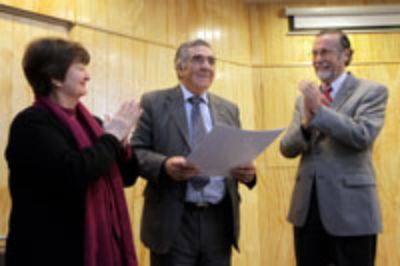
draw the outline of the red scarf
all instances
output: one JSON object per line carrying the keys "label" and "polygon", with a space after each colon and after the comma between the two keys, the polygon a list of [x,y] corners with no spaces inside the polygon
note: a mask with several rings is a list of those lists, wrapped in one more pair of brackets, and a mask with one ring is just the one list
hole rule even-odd
{"label": "red scarf", "polygon": [[[137,266],[137,259],[134,247],[127,206],[124,194],[122,178],[116,163],[114,163],[109,170],[108,175],[100,177],[97,181],[88,187],[85,202],[84,241],[84,266]],[[82,103],[78,103],[76,110],[77,117],[85,126],[89,132],[86,132],[78,120],[70,116],[58,105],[53,102],[47,97],[39,97],[36,101],[34,105],[39,106],[44,108],[56,116],[63,124],[67,126],[73,135],[77,143],[80,150],[92,145],[92,139],[97,140],[104,132],[96,120],[89,112]]]}

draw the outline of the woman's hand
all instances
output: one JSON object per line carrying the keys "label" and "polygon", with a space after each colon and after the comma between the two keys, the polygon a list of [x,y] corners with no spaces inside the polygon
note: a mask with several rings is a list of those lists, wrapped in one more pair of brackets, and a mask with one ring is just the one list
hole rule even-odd
{"label": "woman's hand", "polygon": [[128,138],[130,133],[132,132],[136,125],[142,111],[139,104],[134,100],[130,100],[132,101],[127,101],[122,104],[119,109],[112,118],[106,118],[104,124],[104,128],[105,132],[115,136],[118,140],[122,143],[126,142]]}

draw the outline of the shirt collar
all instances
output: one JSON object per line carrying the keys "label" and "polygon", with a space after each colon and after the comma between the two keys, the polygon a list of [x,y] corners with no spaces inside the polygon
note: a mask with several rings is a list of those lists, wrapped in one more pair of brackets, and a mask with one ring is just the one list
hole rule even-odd
{"label": "shirt collar", "polygon": [[[195,95],[191,92],[182,84],[180,84],[181,91],[182,91],[185,103],[188,102],[188,99]],[[208,104],[208,96],[207,92],[205,92],[198,97],[201,97],[204,101],[204,103]]]}
{"label": "shirt collar", "polygon": [[348,73],[347,72],[343,72],[337,79],[330,84],[330,86],[332,89],[331,93],[332,98],[334,98],[336,94],[337,94],[348,75]]}

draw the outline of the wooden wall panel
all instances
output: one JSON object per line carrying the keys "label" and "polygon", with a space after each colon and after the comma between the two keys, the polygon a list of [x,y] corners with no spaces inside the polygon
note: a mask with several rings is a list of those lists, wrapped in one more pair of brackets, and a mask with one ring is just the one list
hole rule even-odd
{"label": "wooden wall panel", "polygon": [[[279,68],[257,68],[253,70],[254,75],[253,78],[255,101],[255,114],[256,128],[261,129],[265,129],[286,128],[291,121],[294,110],[294,103],[296,98],[299,94],[297,87],[298,80],[309,79],[315,80],[312,69],[299,67],[297,68]],[[279,155],[279,141],[275,141],[265,153],[268,159],[266,164],[270,167],[276,167],[293,166],[297,164],[297,160],[288,160]]]}
{"label": "wooden wall panel", "polygon": [[[287,36],[287,19],[283,15],[284,4],[249,5],[249,14],[252,42],[253,82],[256,129],[267,129],[288,126],[292,119],[295,99],[299,94],[296,84],[303,79],[317,80],[311,65],[311,50],[314,36]],[[400,244],[400,219],[397,211],[400,207],[400,184],[397,179],[400,174],[398,166],[400,158],[397,154],[400,132],[399,124],[400,120],[399,113],[400,95],[397,93],[400,87],[400,54],[397,48],[400,38],[399,33],[381,33],[365,34],[349,34],[355,52],[354,61],[349,70],[357,76],[377,81],[387,85],[390,93],[386,120],[384,128],[375,143],[373,157],[377,173],[378,191],[381,202],[384,225],[384,233],[379,236],[377,260],[377,265],[393,266],[400,265],[400,257],[397,248]],[[294,265],[292,226],[284,220],[287,215],[298,159],[290,160],[283,158],[279,152],[279,142],[275,142],[272,146],[257,162],[259,176],[261,181],[259,202],[264,202],[258,205],[260,221],[260,231],[273,232],[262,234],[260,245],[265,251],[262,255],[262,265]],[[339,0],[333,1],[307,1],[307,4],[294,4],[290,6],[305,6],[383,4],[382,1],[353,1],[349,3]],[[272,241],[285,244],[267,248]],[[274,232],[278,232],[282,238],[278,239]],[[399,1],[384,1],[392,4]]]}
{"label": "wooden wall panel", "polygon": [[[91,78],[89,93],[84,100],[92,111],[100,116],[107,112],[113,112],[122,101],[132,97],[137,99],[146,91],[171,87],[178,84],[174,68],[173,58],[175,53],[174,49],[153,44],[122,37],[116,37],[111,34],[84,27],[77,27],[71,32],[70,37],[81,42],[89,49],[92,58],[89,67]],[[216,78],[212,91],[237,103],[241,107],[242,113],[243,127],[249,129],[254,128],[253,109],[253,99],[250,67],[242,66],[221,61],[217,63]],[[146,182],[140,180],[134,187],[126,190],[138,254],[142,265],[148,265],[148,252],[140,242],[139,236],[141,212],[143,204],[142,191]],[[257,242],[252,234],[255,227],[258,227],[258,219],[254,218],[243,222],[244,226],[242,237],[243,249],[240,256],[235,256],[236,265],[247,265],[241,261],[246,261],[259,257],[259,250],[257,245],[251,246],[245,244],[251,241]],[[244,200],[243,217],[257,217],[257,193],[249,192],[243,189],[244,198],[251,197],[250,201]]]}
{"label": "wooden wall panel", "polygon": [[292,232],[292,228],[286,220],[287,212],[289,207],[292,188],[295,182],[294,176],[296,167],[265,167],[271,157],[266,156],[262,156],[257,162],[259,178],[259,182],[258,186],[259,192],[259,226],[256,231],[254,228],[252,233],[260,235],[260,242],[259,246],[261,250],[261,259],[259,264],[248,264],[246,265],[285,266],[295,266]]}
{"label": "wooden wall panel", "polygon": [[[194,1],[176,0],[159,1],[155,0],[113,0],[69,1],[68,8],[65,1],[56,2],[42,1],[4,1],[0,3],[37,13],[66,19],[78,23],[69,34],[69,38],[81,42],[91,53],[89,93],[83,100],[95,114],[101,117],[106,113],[113,113],[122,101],[133,97],[139,99],[143,92],[177,85],[173,62],[175,50],[179,43],[190,38],[202,37],[212,42],[219,61],[216,80],[212,90],[238,103],[242,110],[243,125],[247,128],[254,128],[251,81],[251,70],[248,64],[250,60],[250,47],[247,16],[247,10],[241,0],[208,1],[198,0]],[[20,78],[22,74],[10,65],[8,71],[9,75],[2,76],[2,84],[10,83],[2,94],[7,99],[12,99],[13,109],[6,109],[9,113],[6,120],[2,118],[3,128],[7,128],[15,112],[28,105],[32,98],[29,87],[25,84],[23,93],[15,88],[25,81]],[[139,240],[140,219],[143,202],[142,192],[145,182],[140,180],[134,187],[126,190],[132,224],[140,265],[149,265],[148,253]],[[28,27],[13,30],[14,24],[2,28],[6,42],[1,42],[10,48],[14,47],[19,34],[28,40],[33,35],[28,32],[36,27]],[[244,245],[242,253],[234,258],[234,265],[247,265],[247,262],[259,257],[259,246]],[[243,211],[245,216],[257,217],[257,194],[244,191],[245,197],[251,197],[250,201],[244,201]],[[0,204],[2,233],[4,233],[9,209],[7,189],[3,186],[1,192]],[[243,229],[242,238],[247,243],[254,241],[251,233],[258,224],[258,219],[254,218]],[[22,47],[15,51],[15,57],[22,55]],[[6,59],[8,55],[1,50],[2,59]],[[4,146],[5,141],[2,137],[0,144]],[[2,183],[6,185],[6,179],[2,177]],[[37,23],[31,20],[27,25]],[[15,62],[21,58],[12,58]],[[7,175],[5,168],[2,172]],[[5,160],[0,160],[3,165]]]}
{"label": "wooden wall panel", "polygon": [[[92,62],[89,67],[91,74],[90,92],[84,99],[94,113],[102,117],[105,113],[114,112],[121,100],[133,97],[139,98],[144,91],[172,86],[177,84],[173,66],[174,49],[181,41],[198,36],[200,30],[204,31],[200,37],[205,37],[215,43],[220,42],[220,36],[233,39],[227,32],[232,30],[227,22],[226,32],[214,30],[213,25],[220,22],[216,18],[228,22],[230,2],[226,0],[222,5],[215,1],[190,3],[186,1],[166,1],[162,3],[155,1],[127,1],[121,0],[110,2],[104,1],[78,1],[72,17],[76,15],[78,24],[83,24],[71,30],[70,37],[75,40],[82,42],[89,50],[92,56]],[[30,90],[25,84],[25,91],[20,92],[15,89],[23,79],[10,79],[9,74],[10,89],[2,94],[7,97],[16,98],[12,101],[14,111],[10,111],[9,119],[3,122],[6,129],[15,111],[23,108],[32,97]],[[54,5],[47,3],[47,9],[38,2],[28,1],[4,1],[1,3],[30,11],[65,18],[71,18],[57,12],[62,4]],[[141,182],[133,189],[127,190],[127,197],[136,199],[130,205],[132,216],[134,231],[139,233],[139,225],[141,209],[141,191],[145,182]],[[236,49],[241,51],[236,58],[228,58],[232,54],[230,44],[216,45],[215,49],[222,52],[221,58],[225,57],[225,61],[249,61],[248,39],[245,43],[245,49],[240,49],[240,43],[235,44]],[[242,67],[235,72],[246,69],[244,85],[245,91],[250,88],[250,68]],[[247,13],[240,1],[236,1],[235,8],[244,19]],[[146,263],[147,259],[147,251],[140,247],[139,251],[141,262]],[[29,27],[25,29],[17,29],[19,35],[29,37]],[[241,89],[232,89],[233,82],[228,87],[231,100],[235,98],[233,91]],[[15,68],[8,71],[16,76],[22,75]],[[223,95],[225,86],[219,86],[218,91]],[[250,116],[246,120],[248,125],[254,125]],[[229,68],[229,63],[220,62]],[[231,74],[227,72],[223,77],[227,77]],[[248,96],[246,100],[251,100],[253,96]],[[233,23],[240,23],[238,18]],[[247,30],[243,35],[248,36]],[[239,96],[243,99],[243,95],[246,91]],[[11,36],[8,33],[2,36]],[[2,178],[4,185],[6,179]],[[234,76],[239,77],[236,72]],[[138,244],[138,233],[136,239]],[[18,51],[17,55],[22,53]]]}
{"label": "wooden wall panel", "polygon": [[211,91],[217,94],[238,104],[241,114],[242,127],[248,129],[254,128],[254,112],[252,104],[253,100],[252,83],[251,69],[247,67],[238,65],[231,64],[224,62],[217,62],[216,69],[216,77],[213,85]]}
{"label": "wooden wall panel", "polygon": [[[89,49],[92,59],[89,68],[91,79],[88,96],[83,100],[94,113],[102,117],[106,113],[113,113],[122,101],[133,97],[138,99],[145,91],[177,85],[173,62],[175,50],[179,43],[189,38],[203,37],[211,42],[218,58],[216,77],[212,91],[237,103],[241,110],[241,119],[245,129],[270,129],[288,126],[292,116],[294,100],[298,94],[296,84],[301,78],[315,79],[310,63],[311,36],[287,36],[287,22],[282,12],[284,5],[245,5],[242,0],[122,0],[52,1],[0,0],[0,3],[77,22],[67,37],[82,42]],[[399,163],[396,154],[400,136],[398,107],[400,98],[396,93],[400,85],[399,70],[400,54],[397,48],[400,40],[398,33],[385,34],[354,34],[350,36],[355,48],[355,66],[351,68],[355,74],[387,84],[390,89],[389,112],[384,129],[375,146],[374,158],[379,178],[379,191],[385,219],[385,232],[379,240],[378,265],[392,266],[400,264],[399,252],[394,249],[400,245],[400,221],[395,211],[400,207],[400,183],[396,181]],[[285,221],[298,160],[286,160],[279,154],[277,141],[257,161],[259,184],[252,192],[242,187],[242,220],[241,253],[233,256],[233,266],[256,265],[287,266],[294,265],[291,225]],[[49,25],[1,14],[0,19],[0,66],[2,70],[0,77],[0,153],[3,153],[9,124],[14,114],[32,101],[32,94],[23,79],[19,64],[24,44],[34,36],[45,34],[66,34]],[[140,180],[134,187],[126,190],[140,265],[149,265],[148,252],[139,241],[140,218],[143,202],[142,192],[145,182]],[[5,233],[6,218],[10,207],[6,187],[7,172],[4,160],[0,158],[0,235]],[[351,4],[370,4],[395,3],[395,0],[353,0]],[[304,4],[297,2],[296,6],[334,5],[332,1],[311,0]],[[343,0],[334,0],[335,5],[350,4]]]}
{"label": "wooden wall panel", "polygon": [[79,1],[61,0],[57,1],[49,0],[0,0],[0,4],[4,4],[25,10],[65,19],[99,29],[104,30],[155,43],[162,46],[177,47],[182,41],[198,37],[205,38],[213,44],[220,57],[232,61],[249,64],[250,60],[250,43],[248,25],[248,14],[246,4],[241,0],[167,0],[163,1],[157,0],[95,0]]}
{"label": "wooden wall panel", "polygon": [[1,71],[0,80],[0,152],[1,155],[0,160],[0,236],[5,236],[7,229],[7,222],[10,208],[10,204],[7,187],[7,181],[8,177],[7,166],[3,156],[8,137],[9,126],[15,114],[32,103],[33,99],[33,94],[26,81],[23,74],[21,63],[23,52],[28,42],[37,37],[50,35],[57,36],[66,36],[66,29],[62,27],[39,22],[28,19],[2,13],[0,13],[0,48],[0,67]]}
{"label": "wooden wall panel", "polygon": [[142,41],[153,42],[159,46],[176,47],[183,41],[198,37],[205,38],[213,44],[218,55],[225,60],[248,64],[250,60],[250,45],[246,4],[239,0],[195,0],[191,1],[181,0],[168,0],[164,1],[156,0],[90,0],[86,1],[77,1],[76,20],[78,24],[82,23],[97,28],[123,34]]}
{"label": "wooden wall panel", "polygon": [[397,178],[400,174],[400,158],[398,155],[398,151],[400,140],[400,131],[399,126],[400,120],[399,111],[400,96],[398,92],[400,88],[400,64],[389,64],[387,65],[359,66],[350,68],[356,73],[369,79],[373,79],[385,84],[389,87],[389,99],[384,128],[379,136],[375,146],[375,151],[373,155],[374,163],[378,177],[378,187],[379,197],[381,201],[384,226],[384,232],[380,237],[378,247],[378,256],[377,265],[400,265],[400,254],[397,247],[400,247],[400,218],[399,213],[395,210],[400,210],[400,183]]}
{"label": "wooden wall panel", "polygon": [[[255,124],[254,119],[254,112],[252,86],[251,68],[222,62],[218,62],[216,68],[216,80],[212,89],[213,92],[226,98],[238,104],[241,114],[242,129],[254,129]],[[260,243],[260,235],[254,230],[260,226],[258,217],[259,191],[257,187],[251,191],[241,185],[240,191],[242,196],[241,215],[241,223],[240,254],[234,253],[233,261],[233,265],[259,265],[261,256]]]}
{"label": "wooden wall panel", "polygon": [[58,1],[50,0],[0,0],[0,4],[2,4],[29,11],[40,14],[47,15],[67,20],[74,20],[75,16],[75,8],[76,0],[70,1],[72,0],[56,0]]}
{"label": "wooden wall panel", "polygon": [[[398,182],[400,158],[398,154],[398,143],[400,143],[400,119],[398,110],[400,98],[398,91],[400,87],[400,64],[377,64],[373,65],[350,67],[350,71],[357,76],[378,81],[388,86],[390,94],[385,125],[376,142],[373,157],[377,175],[379,197],[381,201],[384,226],[384,233],[379,237],[377,265],[394,266],[400,264],[400,258],[396,249],[400,244],[400,218],[396,210],[400,210],[400,183]],[[315,79],[311,68],[299,67],[297,68],[275,68],[257,69],[254,75],[256,107],[255,112],[265,114],[262,118],[256,119],[256,125],[259,129],[286,126],[291,122],[294,102],[298,94],[296,87],[297,81],[303,79]],[[282,224],[274,224],[267,221],[285,217],[288,210],[288,200],[292,189],[295,171],[298,161],[285,159],[280,155],[278,142],[275,142],[259,161],[258,167],[262,182],[266,179],[270,181],[265,184],[269,191],[260,193],[264,204],[259,204],[260,214],[269,213],[259,219],[267,227],[262,229],[271,232],[282,231]],[[291,246],[291,227],[286,224],[284,232],[287,245]],[[282,247],[277,251],[283,257],[287,256],[287,247]],[[271,239],[263,238],[260,245],[263,248],[267,246]],[[273,265],[293,265],[291,264],[279,263]],[[284,213],[277,205],[284,206]],[[271,257],[275,254],[268,252]],[[261,188],[264,188],[264,184],[261,183]],[[275,113],[279,114],[278,119]]]}
{"label": "wooden wall panel", "polygon": [[[0,75],[0,85],[1,89],[0,102],[0,149],[2,155],[5,148],[8,132],[8,128],[11,120],[12,112],[10,104],[10,100],[12,93],[12,79],[11,62],[13,62],[13,42],[10,37],[0,42],[0,54],[2,70],[2,75]],[[13,29],[12,16],[8,15],[0,14],[0,28],[2,33],[8,36],[12,35]],[[4,161],[2,157],[0,160],[0,187],[7,187],[7,168],[5,160]],[[4,220],[0,222],[4,224]],[[4,233],[4,230],[0,232]]]}
{"label": "wooden wall panel", "polygon": [[[349,1],[345,0],[325,1],[312,0],[301,3],[287,5],[284,0],[281,4],[257,4],[249,5],[250,14],[252,46],[252,63],[259,66],[268,65],[304,65],[309,63],[311,45],[313,40],[313,36],[301,36],[287,35],[288,31],[288,21],[284,14],[284,10],[285,6],[300,7],[312,7],[362,5],[375,4],[399,4],[399,0],[369,0],[365,1],[359,0],[355,0]],[[371,34],[351,34],[350,38],[354,46],[359,48],[354,55],[354,63],[398,62],[400,59],[400,50],[396,48],[400,46],[400,37],[398,33],[375,33]]]}

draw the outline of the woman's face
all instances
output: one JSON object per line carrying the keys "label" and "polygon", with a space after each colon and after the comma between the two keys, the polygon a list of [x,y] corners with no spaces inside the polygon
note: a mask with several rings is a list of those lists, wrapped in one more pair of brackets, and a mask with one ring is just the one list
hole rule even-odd
{"label": "woman's face", "polygon": [[78,99],[83,96],[87,94],[87,83],[90,79],[90,77],[86,67],[83,63],[76,62],[72,63],[67,72],[63,81],[59,82],[59,81],[55,82],[56,86],[56,90],[58,90],[58,92],[63,94],[69,98],[73,98]]}

